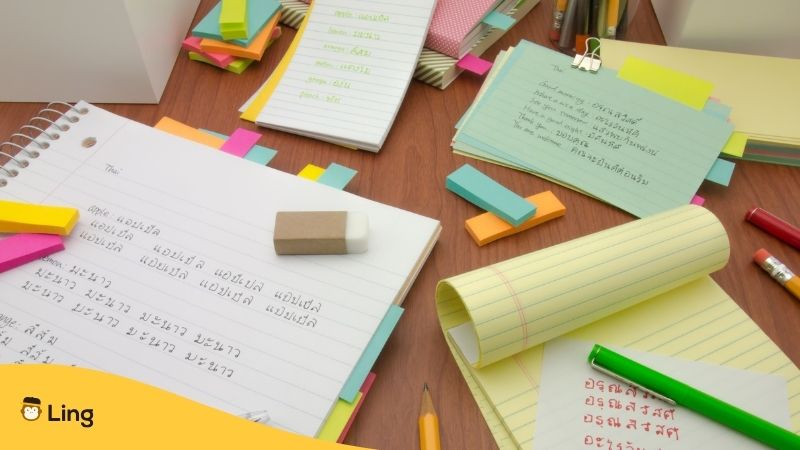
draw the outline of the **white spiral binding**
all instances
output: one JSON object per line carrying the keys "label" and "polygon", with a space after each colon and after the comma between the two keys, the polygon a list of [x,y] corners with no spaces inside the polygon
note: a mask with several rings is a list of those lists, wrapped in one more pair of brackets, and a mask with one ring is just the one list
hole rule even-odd
{"label": "white spiral binding", "polygon": [[[57,121],[63,118],[70,123],[75,123],[79,121],[81,116],[88,113],[88,108],[79,108],[64,102],[50,102],[46,107],[41,110],[15,133],[10,136],[8,140],[0,143],[0,155],[9,159],[0,165],[0,189],[8,184],[8,179],[19,175],[19,170],[15,168],[5,167],[11,163],[20,169],[28,168],[29,160],[23,157],[34,159],[40,156],[40,150],[47,150],[51,144],[46,140],[53,141],[58,140],[60,136],[59,132],[48,131],[51,127],[61,132],[66,132],[70,128],[68,124],[58,124]],[[31,124],[35,121],[43,121],[50,124],[44,129]],[[13,142],[15,137],[29,140],[23,145]],[[33,136],[24,133],[28,130],[38,131],[39,135]],[[16,152],[11,153],[4,151],[4,147],[17,148]],[[68,108],[65,112],[52,108],[55,106],[64,106]],[[35,143],[39,150],[26,148]],[[45,115],[56,115],[53,121]],[[71,111],[78,115],[69,115]]]}

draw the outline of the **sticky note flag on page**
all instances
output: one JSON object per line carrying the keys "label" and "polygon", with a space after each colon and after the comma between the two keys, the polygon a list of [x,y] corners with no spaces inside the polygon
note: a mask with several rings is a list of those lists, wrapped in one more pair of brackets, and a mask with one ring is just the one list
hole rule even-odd
{"label": "sticky note flag on page", "polygon": [[4,200],[0,200],[0,233],[40,233],[64,235],[69,234],[79,218],[79,213],[77,209],[72,207],[52,206],[22,203]]}
{"label": "sticky note flag on page", "polygon": [[0,273],[4,272],[24,264],[64,249],[63,237],[49,234],[26,234],[19,234],[0,240]]}

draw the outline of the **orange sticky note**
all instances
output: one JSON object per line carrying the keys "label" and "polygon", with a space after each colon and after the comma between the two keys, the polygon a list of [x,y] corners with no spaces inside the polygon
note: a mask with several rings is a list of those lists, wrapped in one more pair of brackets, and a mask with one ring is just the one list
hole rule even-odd
{"label": "orange sticky note", "polygon": [[[256,60],[260,60],[272,39],[280,35],[280,27],[275,27],[282,14],[276,13],[253,40],[249,46],[245,47],[240,46],[217,40],[206,38],[202,39],[200,46],[204,51],[222,53],[244,58]],[[273,33],[279,33],[274,36]]]}
{"label": "orange sticky note", "polygon": [[465,221],[465,225],[468,232],[480,247],[498,239],[518,233],[540,224],[564,215],[566,211],[565,207],[550,190],[541,193],[526,197],[526,200],[536,205],[537,209],[535,215],[517,227],[514,227],[504,220],[489,212],[473,217]]}
{"label": "orange sticky note", "polygon": [[153,127],[155,128],[180,137],[218,149],[224,144],[225,140],[218,137],[203,132],[166,116],[165,116]]}

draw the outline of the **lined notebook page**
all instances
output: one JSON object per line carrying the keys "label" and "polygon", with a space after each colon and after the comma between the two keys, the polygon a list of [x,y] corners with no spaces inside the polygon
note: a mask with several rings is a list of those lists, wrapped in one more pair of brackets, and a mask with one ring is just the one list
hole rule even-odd
{"label": "lined notebook page", "polygon": [[[494,433],[501,448],[530,448],[535,430],[543,345],[537,345],[514,353],[484,367],[476,368],[466,359],[458,344],[480,348],[483,353],[494,350],[493,337],[481,340],[479,345],[464,338],[458,343],[452,336],[464,336],[464,329],[474,328],[470,318],[480,314],[482,303],[470,301],[471,295],[481,299],[481,283],[486,293],[499,286],[506,290],[505,301],[515,313],[508,321],[512,345],[520,347],[526,325],[528,334],[537,331],[539,317],[528,313],[541,306],[534,304],[531,309],[519,308],[525,301],[525,294],[515,289],[528,277],[535,279],[537,270],[555,270],[549,263],[563,253],[570,253],[574,262],[561,262],[561,275],[551,274],[553,284],[561,278],[580,271],[582,259],[575,252],[591,253],[602,240],[614,239],[613,234],[617,227],[522,257],[447,279],[437,288],[437,308],[443,330],[461,370],[479,402],[489,406],[481,409],[489,424],[502,424],[511,441],[504,440],[504,433]],[[778,375],[787,381],[792,428],[800,431],[800,371],[710,277],[693,275],[685,278],[683,284],[608,316],[598,318],[581,328],[563,329],[568,337],[742,369]],[[632,223],[648,222],[650,233],[658,235],[659,224],[690,222],[720,225],[709,213],[697,207],[687,206],[675,210],[674,214],[665,214]],[[577,299],[563,294],[551,302],[554,313],[540,313],[546,316],[582,320],[584,314],[601,312]],[[727,242],[706,247],[707,257],[727,259]],[[649,281],[642,272],[628,279],[629,284],[646,292]],[[685,240],[676,240],[672,250],[661,249],[665,258],[683,248],[682,244],[692,239],[696,232],[684,235]],[[549,251],[547,261],[535,261],[533,255]],[[621,276],[636,268],[615,266]],[[609,285],[593,284],[595,292],[605,292]],[[595,306],[614,306],[600,296]],[[606,251],[625,260],[620,253],[609,247]],[[646,248],[653,243],[644,239],[638,244]],[[604,270],[600,261],[595,261],[597,273]],[[576,279],[571,284],[579,289],[584,283]],[[627,235],[614,238],[622,244]],[[664,227],[660,232],[670,234],[670,227]],[[673,274],[678,280],[683,276],[679,271]],[[550,331],[558,331],[559,320]],[[650,289],[658,287],[655,277]],[[493,297],[483,297],[490,305]],[[725,255],[713,256],[722,249]],[[705,255],[696,255],[700,262]],[[711,241],[720,238],[707,236]],[[545,284],[538,289],[549,289]],[[465,302],[470,304],[468,314]]]}
{"label": "lined notebook page", "polygon": [[256,121],[260,125],[305,135],[345,145],[376,151],[382,146],[404,96],[418,59],[435,3],[435,0],[316,0],[300,43],[289,65]]}
{"label": "lined notebook page", "polygon": [[[127,376],[233,413],[268,410],[272,425],[306,435],[315,435],[389,306],[404,295],[410,279],[427,255],[438,231],[438,222],[239,159],[83,104],[91,111],[0,190],[1,198],[78,207],[81,216],[63,252],[0,274],[0,361],[75,364]],[[364,211],[370,218],[370,251],[362,255],[278,257],[272,247],[272,229],[276,210],[327,210],[332,209]],[[97,145],[87,149],[80,145],[86,137],[96,137]]]}
{"label": "lined notebook page", "polygon": [[562,54],[523,40],[512,52],[505,65],[459,129],[454,148],[477,157],[493,160],[551,178],[612,204],[639,217],[645,217],[689,202],[732,132],[732,125],[619,79],[614,71],[601,69],[596,75],[570,68],[571,59]]}

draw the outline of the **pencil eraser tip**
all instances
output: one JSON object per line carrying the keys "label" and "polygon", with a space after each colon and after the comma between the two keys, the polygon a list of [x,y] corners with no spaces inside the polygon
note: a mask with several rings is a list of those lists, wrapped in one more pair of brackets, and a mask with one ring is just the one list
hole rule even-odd
{"label": "pencil eraser tip", "polygon": [[764,261],[771,256],[769,252],[762,248],[758,250],[757,250],[753,256],[753,260],[760,265],[763,264]]}

